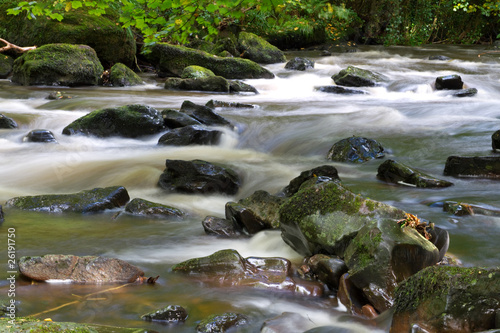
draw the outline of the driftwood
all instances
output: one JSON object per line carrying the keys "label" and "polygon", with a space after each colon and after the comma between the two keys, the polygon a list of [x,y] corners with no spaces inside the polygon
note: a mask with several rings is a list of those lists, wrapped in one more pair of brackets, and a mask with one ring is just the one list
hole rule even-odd
{"label": "driftwood", "polygon": [[36,49],[36,46],[22,47],[18,46],[7,41],[1,38],[0,37],[0,41],[6,44],[6,46],[0,48],[0,53],[10,50],[12,50],[18,53],[23,53],[31,50]]}

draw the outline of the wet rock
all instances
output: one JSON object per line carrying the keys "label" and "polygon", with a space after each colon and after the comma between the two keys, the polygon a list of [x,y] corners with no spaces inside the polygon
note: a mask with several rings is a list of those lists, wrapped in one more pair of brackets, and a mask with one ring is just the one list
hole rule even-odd
{"label": "wet rock", "polygon": [[483,157],[479,156],[471,157],[451,156],[447,158],[444,171],[444,175],[448,176],[461,177],[465,178],[469,177],[478,178],[500,179],[500,157],[492,156],[485,156]]}
{"label": "wet rock", "polygon": [[6,207],[13,207],[24,210],[57,213],[65,212],[88,213],[92,213],[120,207],[126,204],[130,199],[127,191],[124,187],[114,186],[115,187],[95,188],[91,190],[86,190],[72,194],[53,194],[17,197],[10,199],[6,202]]}
{"label": "wet rock", "polygon": [[211,100],[207,102],[205,106],[206,106],[212,109],[219,108],[257,108],[257,106],[252,104],[248,104],[236,102],[230,102],[215,100]]}
{"label": "wet rock", "polygon": [[0,223],[4,222],[4,214],[3,209],[1,204],[0,206]]}
{"label": "wet rock", "polygon": [[227,79],[255,79],[262,78],[271,79],[275,77],[270,71],[250,60],[238,58],[223,58],[215,57],[211,54],[182,46],[177,46],[164,43],[157,43],[150,48],[151,52],[146,55],[149,61],[157,65],[160,72],[167,76],[180,76],[185,67],[193,65],[202,66],[210,70],[216,75],[221,76]]}
{"label": "wet rock", "polygon": [[157,321],[167,323],[173,323],[184,322],[188,316],[187,311],[182,307],[178,305],[168,305],[168,306],[146,314],[142,315],[141,318],[146,321]]}
{"label": "wet rock", "polygon": [[308,170],[304,171],[297,177],[291,180],[289,184],[282,191],[285,196],[289,197],[296,193],[300,188],[303,183],[309,180],[314,178],[320,182],[328,180],[333,181],[337,180],[340,181],[337,170],[334,166],[328,165],[324,165]]}
{"label": "wet rock", "polygon": [[470,97],[475,96],[478,92],[479,91],[475,88],[466,88],[468,89],[463,89],[455,91],[452,94],[452,96],[459,97]]}
{"label": "wet rock", "polygon": [[205,77],[193,79],[194,78],[189,78],[185,79],[181,78],[169,78],[165,81],[164,88],[170,90],[202,91],[213,92],[226,93],[230,93],[230,84],[228,80],[221,76],[213,76],[209,77]]}
{"label": "wet rock", "polygon": [[379,166],[378,171],[377,178],[384,181],[409,186],[414,186],[420,188],[440,188],[452,186],[453,183],[443,180],[437,179],[416,170],[402,163],[391,160],[387,160]]}
{"label": "wet rock", "polygon": [[122,260],[113,258],[108,258],[96,256],[86,256],[80,257],[72,255],[44,255],[46,256],[26,257],[21,257],[18,264],[20,273],[27,278],[37,281],[58,280],[70,280],[75,283],[127,283],[134,282],[139,278],[143,276],[144,272],[138,268]]}
{"label": "wet rock", "polygon": [[64,92],[58,91],[53,91],[55,92],[51,92],[46,98],[46,99],[51,100],[71,99],[74,97]]}
{"label": "wet rock", "polygon": [[391,333],[422,331],[423,332],[441,332],[445,333],[478,332],[498,328],[495,322],[495,316],[500,309],[500,271],[497,267],[489,269],[439,266],[433,266],[421,271],[400,284],[395,293],[394,315],[392,320]]}
{"label": "wet rock", "polygon": [[73,135],[78,134],[91,135],[101,137],[120,136],[130,138],[135,138],[141,136],[154,134],[159,132],[164,129],[164,121],[161,113],[157,110],[151,107],[143,105],[128,105],[114,108],[108,108],[96,110],[76,120],[64,128],[62,133],[66,135]]}
{"label": "wet rock", "polygon": [[370,71],[353,66],[348,66],[347,68],[342,70],[337,74],[331,77],[337,85],[352,87],[375,86],[381,83],[388,81],[386,77],[381,74]]}
{"label": "wet rock", "polygon": [[170,219],[181,219],[187,215],[181,210],[177,208],[153,202],[138,198],[133,198],[125,207],[125,211],[134,215],[153,217],[165,218]]}
{"label": "wet rock", "polygon": [[270,258],[252,257],[244,258],[235,250],[228,249],[216,252],[206,257],[197,258],[191,259],[175,265],[171,268],[175,272],[184,274],[201,281],[216,286],[248,287],[278,291],[286,291],[300,294],[306,296],[321,296],[323,293],[323,285],[319,283],[303,280],[294,276],[291,268],[291,264],[289,260],[282,258]]}
{"label": "wet rock", "polygon": [[0,79],[5,79],[9,76],[12,71],[14,59],[11,57],[7,55],[1,54],[0,57]]}
{"label": "wet rock", "polygon": [[172,109],[162,110],[161,113],[164,121],[165,127],[172,129],[193,125],[202,125],[202,123],[186,114]]}
{"label": "wet rock", "polygon": [[38,130],[33,130],[28,133],[24,138],[23,136],[23,142],[30,142],[49,143],[57,143],[57,141],[54,135],[51,131],[43,129],[36,129]]}
{"label": "wet rock", "polygon": [[103,72],[103,68],[93,48],[86,45],[60,44],[47,44],[33,50],[25,53],[14,61],[13,72],[11,80],[15,83],[23,85],[52,85],[75,86],[97,85]]}
{"label": "wet rock", "polygon": [[300,332],[304,332],[316,325],[313,322],[307,318],[297,313],[287,312],[282,313],[282,314],[270,319],[266,320],[262,325],[260,333],[283,333]]}
{"label": "wet rock", "polygon": [[18,127],[18,125],[13,119],[2,114],[0,114],[0,129],[14,129]]}
{"label": "wet rock", "polygon": [[500,150],[500,130],[499,130],[494,133],[493,132],[492,139],[492,149],[495,150]]}
{"label": "wet rock", "polygon": [[189,145],[214,145],[218,144],[222,135],[222,132],[218,130],[205,128],[201,126],[196,125],[187,126],[173,129],[168,131],[159,138],[158,144],[161,145],[186,146]]}
{"label": "wet rock", "polygon": [[212,109],[208,107],[203,105],[199,105],[189,101],[184,101],[181,107],[180,111],[183,112],[193,118],[208,126],[231,126],[231,123],[227,120],[213,111]]}
{"label": "wet rock", "polygon": [[203,78],[214,77],[215,75],[212,71],[206,68],[200,66],[192,65],[193,66],[188,66],[183,69],[181,76],[181,78],[186,79],[198,79]]}
{"label": "wet rock", "polygon": [[240,52],[240,56],[243,58],[249,59],[257,63],[268,64],[284,62],[287,60],[283,52],[273,45],[268,42],[264,39],[252,33],[246,32],[240,32],[238,38],[238,51]]}
{"label": "wet rock", "polygon": [[311,272],[316,275],[319,280],[324,283],[332,290],[338,290],[341,277],[348,271],[348,267],[343,260],[335,256],[331,256],[323,254],[317,254],[307,259],[307,264],[310,268]]}
{"label": "wet rock", "polygon": [[331,85],[329,86],[323,86],[315,87],[315,90],[328,93],[339,94],[345,95],[360,94],[367,94],[367,92],[360,90],[353,89],[347,88],[340,86],[335,85]]}
{"label": "wet rock", "polygon": [[238,228],[237,229],[232,221],[227,219],[209,216],[207,216],[202,222],[203,227],[205,231],[208,235],[213,235],[222,237],[227,238],[238,238],[243,235]]}
{"label": "wet rock", "polygon": [[445,61],[451,60],[451,58],[446,56],[440,55],[432,55],[434,56],[430,56],[429,55],[428,60],[432,60]]}
{"label": "wet rock", "polygon": [[201,321],[197,326],[196,329],[198,333],[208,333],[225,332],[230,329],[248,324],[248,318],[241,314],[229,312],[223,314],[210,316]]}
{"label": "wet rock", "polygon": [[457,216],[475,215],[496,216],[500,216],[500,209],[488,208],[477,205],[470,204],[461,202],[445,201],[443,204],[443,211],[450,213]]}
{"label": "wet rock", "polygon": [[337,142],[332,146],[327,155],[327,159],[340,162],[362,163],[374,159],[384,157],[384,148],[375,140],[362,137],[350,137]]}
{"label": "wet rock", "polygon": [[436,78],[435,83],[435,88],[438,90],[459,90],[463,89],[464,84],[460,76],[455,74],[456,75],[451,75],[443,76]]}
{"label": "wet rock", "polygon": [[340,302],[345,306],[349,313],[360,316],[363,316],[363,312],[362,309],[368,302],[362,291],[355,286],[350,279],[349,274],[345,273],[340,278],[337,296]]}
{"label": "wet rock", "polygon": [[226,219],[233,221],[238,228],[251,235],[266,229],[275,229],[279,228],[279,208],[285,199],[281,197],[274,196],[265,191],[260,190],[255,192],[249,197],[242,199],[237,202],[230,202],[226,203],[225,210]]}
{"label": "wet rock", "polygon": [[187,161],[181,160],[166,160],[166,168],[160,177],[158,184],[161,188],[171,192],[185,193],[210,194],[220,193],[221,194],[234,195],[239,189],[241,182],[240,178],[236,172],[229,168],[219,164],[215,164],[200,160]]}
{"label": "wet rock", "polygon": [[111,85],[117,87],[131,86],[142,85],[143,81],[138,75],[123,63],[115,63],[111,68],[109,72],[109,77]]}
{"label": "wet rock", "polygon": [[299,71],[304,71],[307,69],[313,69],[315,64],[315,62],[309,59],[304,58],[300,57],[295,57],[295,58],[287,62],[285,66],[285,69],[287,69]]}
{"label": "wet rock", "polygon": [[232,80],[228,83],[230,83],[230,92],[233,93],[252,93],[257,94],[259,93],[257,89],[253,86],[238,80]]}

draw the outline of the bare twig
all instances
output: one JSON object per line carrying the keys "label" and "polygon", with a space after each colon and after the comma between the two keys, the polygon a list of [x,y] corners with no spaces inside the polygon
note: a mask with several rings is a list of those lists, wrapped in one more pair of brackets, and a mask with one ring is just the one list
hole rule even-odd
{"label": "bare twig", "polygon": [[0,41],[6,44],[7,45],[1,48],[0,49],[0,53],[10,50],[12,50],[18,53],[23,53],[31,50],[36,49],[36,46],[25,47],[21,47],[11,43],[1,38],[0,37]]}

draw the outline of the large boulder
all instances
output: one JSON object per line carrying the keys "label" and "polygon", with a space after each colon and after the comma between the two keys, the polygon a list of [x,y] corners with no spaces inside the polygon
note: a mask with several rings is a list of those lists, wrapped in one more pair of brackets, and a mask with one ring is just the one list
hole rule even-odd
{"label": "large boulder", "polygon": [[444,171],[444,174],[448,176],[461,177],[489,178],[494,179],[500,179],[500,157],[494,156],[479,156],[471,157],[451,156],[447,158]]}
{"label": "large boulder", "polygon": [[219,143],[222,132],[218,130],[206,128],[201,126],[195,125],[187,126],[173,129],[168,131],[159,138],[158,143],[160,145],[172,145],[176,146],[199,145],[214,145]]}
{"label": "large boulder", "polygon": [[459,267],[435,266],[424,269],[400,284],[395,293],[394,315],[390,332],[395,333],[426,332],[458,333],[488,331],[497,332],[500,327],[499,323],[500,303],[500,268],[487,269],[474,267],[470,268]]}
{"label": "large boulder", "polygon": [[67,135],[82,134],[100,137],[119,136],[133,138],[140,136],[154,134],[159,132],[164,129],[164,121],[161,113],[157,110],[151,107],[143,105],[129,105],[113,108],[108,108],[96,110],[74,121],[63,129],[62,133]]}
{"label": "large boulder", "polygon": [[58,280],[69,280],[76,283],[126,283],[135,282],[144,275],[144,272],[138,268],[122,260],[113,258],[108,258],[96,256],[86,256],[80,257],[72,255],[43,255],[45,256],[27,257],[21,257],[18,263],[20,273],[27,278],[37,281]]}
{"label": "large boulder", "polygon": [[134,36],[130,28],[124,29],[121,24],[117,24],[119,17],[118,13],[108,9],[106,14],[100,16],[88,14],[86,9],[71,10],[65,13],[62,21],[41,18],[28,20],[25,15],[7,15],[5,5],[0,12],[0,30],[4,31],[2,37],[12,43],[23,46],[41,45],[56,43],[80,44],[87,45],[95,50],[99,59],[107,68],[116,63],[121,62],[128,66],[133,66],[136,54],[136,44]]}
{"label": "large boulder", "polygon": [[426,174],[415,170],[412,168],[402,163],[391,160],[387,160],[379,166],[377,176],[378,179],[392,183],[400,184],[408,186],[414,186],[420,188],[439,188],[452,186],[453,183],[443,180],[437,179]]}
{"label": "large boulder", "polygon": [[18,125],[13,119],[2,114],[0,114],[0,129],[14,129],[18,127]]}
{"label": "large boulder", "polygon": [[374,159],[384,157],[384,149],[380,143],[375,140],[362,137],[354,137],[343,139],[335,143],[330,149],[327,155],[327,159],[340,162],[362,163]]}
{"label": "large boulder", "polygon": [[97,212],[120,207],[126,204],[130,199],[127,191],[124,187],[114,186],[115,187],[95,188],[91,190],[86,190],[72,194],[53,194],[17,197],[10,199],[6,202],[6,207],[13,207],[24,210],[57,213],[65,212],[88,213]]}
{"label": "large boulder", "polygon": [[7,55],[0,54],[0,79],[5,79],[9,76],[12,71],[14,59],[11,57]]}
{"label": "large boulder", "polygon": [[332,78],[337,85],[353,87],[374,86],[378,85],[389,80],[384,76],[384,75],[367,70],[363,69],[353,66],[348,66],[347,68],[342,70],[337,74],[332,76]]}
{"label": "large boulder", "polygon": [[286,58],[283,52],[262,38],[252,33],[246,32],[240,32],[238,39],[238,49],[241,55],[241,57],[249,59],[258,63],[268,64],[285,62]]}
{"label": "large boulder", "polygon": [[189,66],[194,65],[202,66],[209,69],[216,75],[221,76],[227,79],[252,79],[265,78],[269,79],[274,78],[274,74],[251,60],[238,58],[219,58],[205,52],[181,46],[177,46],[165,43],[157,43],[149,49],[151,52],[147,54],[148,59],[153,63],[158,66],[159,71],[166,76],[181,76],[184,69]]}
{"label": "large boulder", "polygon": [[265,191],[260,190],[255,192],[249,197],[242,199],[237,202],[230,202],[226,203],[225,210],[226,219],[232,221],[241,230],[250,235],[266,229],[279,229],[279,208],[285,200],[284,198],[272,195]]}
{"label": "large boulder", "polygon": [[181,219],[187,215],[181,210],[177,208],[162,204],[149,201],[144,199],[138,198],[133,198],[125,207],[125,211],[133,215],[151,217],[156,217],[166,219]]}
{"label": "large boulder", "polygon": [[131,86],[142,85],[143,81],[138,75],[123,63],[115,63],[109,71],[109,80],[111,85],[117,87]]}
{"label": "large boulder", "polygon": [[25,53],[14,61],[12,78],[12,82],[23,85],[53,85],[74,86],[97,85],[103,72],[103,68],[94,50],[90,47],[86,45],[60,44],[48,44]]}
{"label": "large boulder", "polygon": [[236,172],[229,168],[229,167],[200,160],[187,161],[181,160],[166,160],[166,168],[159,178],[158,186],[170,192],[194,194],[223,194],[232,195],[236,194],[239,189],[241,182],[240,178]]}

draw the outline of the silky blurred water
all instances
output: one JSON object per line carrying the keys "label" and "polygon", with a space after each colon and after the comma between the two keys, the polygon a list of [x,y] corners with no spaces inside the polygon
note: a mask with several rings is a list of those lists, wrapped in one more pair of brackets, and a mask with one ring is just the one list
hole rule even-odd
{"label": "silky blurred water", "polygon": [[[492,156],[491,135],[500,128],[500,63],[496,57],[481,54],[485,49],[478,47],[435,46],[419,48],[360,47],[360,52],[320,57],[318,53],[289,53],[288,59],[299,54],[316,60],[315,69],[304,72],[285,71],[283,63],[266,66],[277,75],[273,80],[245,80],[259,90],[259,95],[226,95],[191,92],[168,92],[152,75],[143,75],[146,85],[130,88],[19,87],[0,79],[0,113],[12,118],[20,125],[16,130],[0,130],[0,204],[15,196],[55,193],[71,193],[96,187],[124,185],[132,198],[141,198],[178,207],[190,214],[183,222],[120,215],[115,219],[115,211],[87,216],[72,214],[62,215],[25,212],[4,208],[5,222],[0,225],[1,244],[6,244],[7,228],[16,228],[16,257],[50,254],[98,255],[121,258],[143,269],[148,276],[160,275],[157,285],[134,285],[108,291],[110,286],[34,283],[18,280],[16,295],[19,316],[34,315],[59,321],[71,321],[153,329],[159,332],[192,332],[198,321],[211,314],[232,311],[248,314],[251,323],[240,332],[258,332],[263,321],[285,312],[297,312],[308,318],[312,327],[333,324],[358,332],[387,331],[387,320],[374,327],[357,321],[332,299],[298,296],[277,292],[215,288],[192,282],[170,272],[171,265],[190,258],[208,255],[220,249],[234,248],[243,256],[281,256],[299,264],[301,257],[281,241],[279,230],[262,232],[249,239],[225,240],[206,235],[200,222],[208,215],[223,217],[225,203],[243,198],[260,189],[275,194],[302,171],[324,164],[337,166],[342,182],[355,192],[393,205],[424,218],[449,231],[451,239],[449,251],[468,266],[499,266],[500,218],[483,216],[455,217],[432,203],[450,200],[500,208],[500,181],[450,178],[442,175],[446,158],[451,155]],[[216,146],[168,147],[156,145],[161,134],[136,139],[65,136],[60,133],[70,122],[95,109],[132,104],[145,104],[160,109],[170,108],[179,109],[185,99],[203,105],[211,99],[252,104],[257,108],[222,108],[215,110],[236,125],[237,131],[224,130],[222,142]],[[325,157],[333,143],[354,135],[376,139],[386,148],[386,157],[405,163],[433,176],[454,182],[454,186],[443,189],[419,189],[386,184],[376,179],[377,168],[384,160],[377,160],[358,165],[328,162]],[[167,159],[202,159],[231,165],[244,179],[242,189],[234,196],[211,196],[168,194],[155,186]],[[350,64],[384,74],[392,81],[388,86],[362,88],[370,94],[345,96],[318,92],[314,87],[333,84],[331,77]],[[182,304],[189,312],[187,323],[173,327],[142,322],[139,315],[170,304]],[[467,98],[455,98],[432,88],[436,76],[459,74],[467,86],[477,88],[478,95]],[[49,129],[55,134],[58,144],[25,143],[21,140],[31,129]],[[74,98],[50,101],[45,98],[53,91],[62,91]],[[6,268],[0,272],[0,293],[7,294]],[[452,57],[450,61],[430,61],[427,56],[440,54]],[[1,260],[7,263],[6,246],[1,245]]]}

